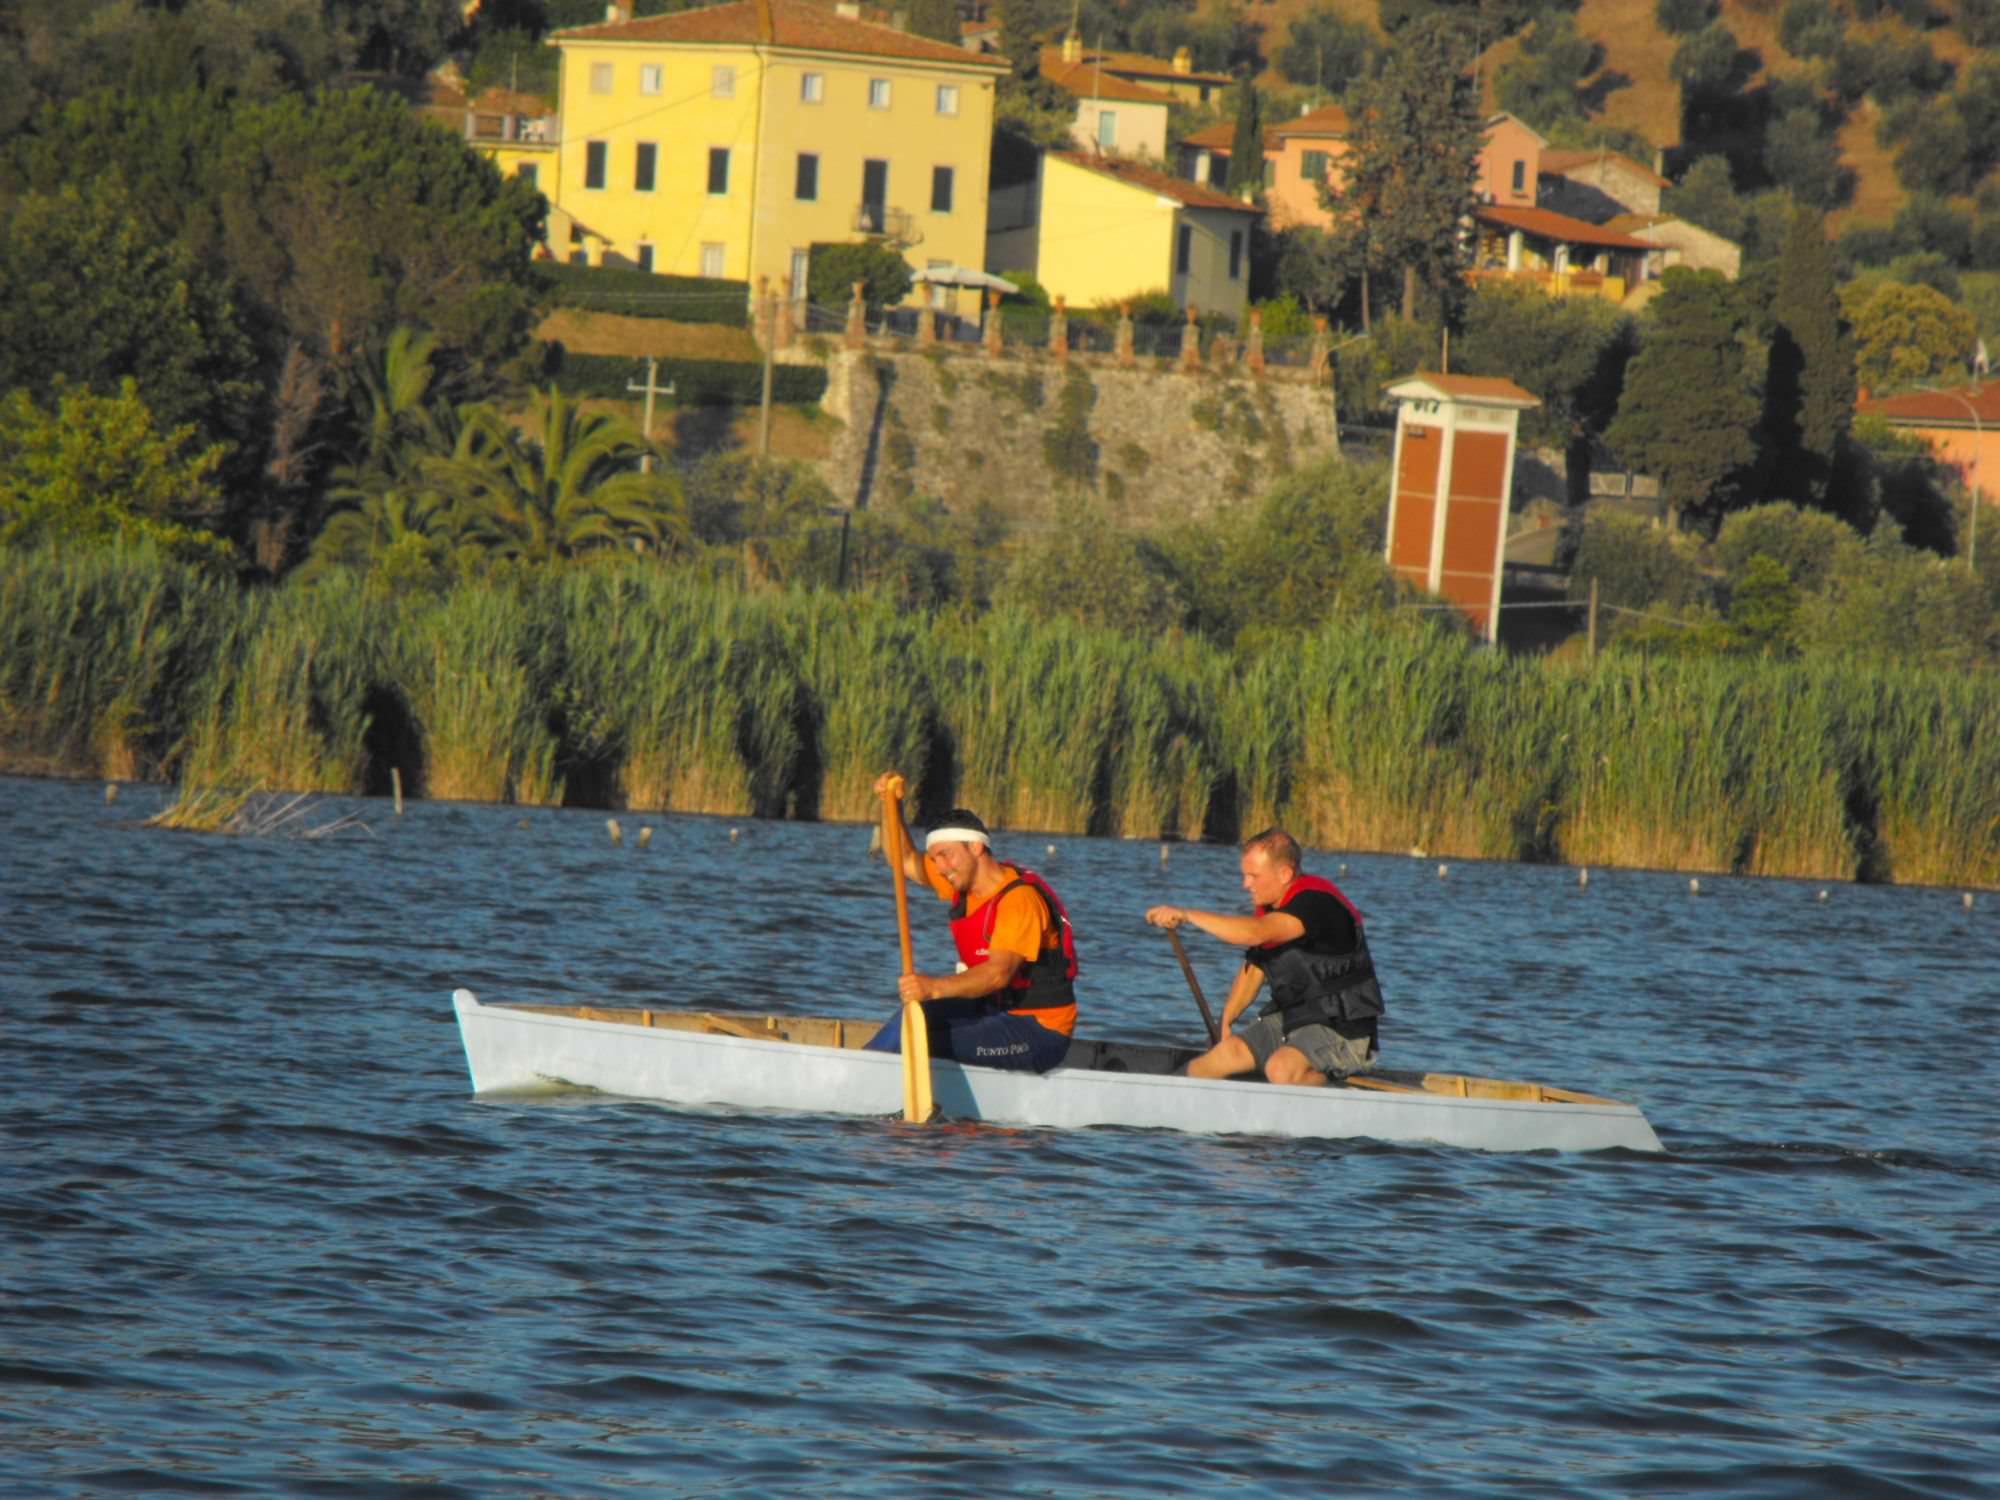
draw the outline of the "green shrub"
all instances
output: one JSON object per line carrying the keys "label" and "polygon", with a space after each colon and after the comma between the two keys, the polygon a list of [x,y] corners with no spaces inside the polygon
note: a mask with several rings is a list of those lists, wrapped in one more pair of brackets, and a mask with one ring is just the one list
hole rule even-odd
{"label": "green shrub", "polygon": [[749,287],[745,281],[662,275],[645,271],[541,262],[535,268],[551,299],[557,306],[681,322],[746,327],[749,321]]}

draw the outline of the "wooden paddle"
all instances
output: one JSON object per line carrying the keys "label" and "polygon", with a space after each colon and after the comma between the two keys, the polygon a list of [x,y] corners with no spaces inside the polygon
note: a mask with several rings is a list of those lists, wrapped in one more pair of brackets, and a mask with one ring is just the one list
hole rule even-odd
{"label": "wooden paddle", "polygon": [[[930,1118],[933,1108],[927,1026],[920,1004],[905,1004],[902,1008],[901,1052],[903,1067],[904,1118],[907,1122],[924,1123]],[[902,974],[913,974],[914,970],[905,881],[902,824],[899,806],[905,787],[900,777],[891,777],[883,792],[883,849],[892,872],[897,912]]]}
{"label": "wooden paddle", "polygon": [[1177,929],[1167,927],[1166,931],[1190,989],[1199,1008],[1212,1046],[1220,1040],[1219,1028],[1210,1010],[1185,951]]}

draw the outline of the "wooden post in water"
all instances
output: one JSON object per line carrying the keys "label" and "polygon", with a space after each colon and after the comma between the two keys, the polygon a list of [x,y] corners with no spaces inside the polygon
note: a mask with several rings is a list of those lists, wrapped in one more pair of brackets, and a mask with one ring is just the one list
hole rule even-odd
{"label": "wooden post in water", "polygon": [[399,817],[403,814],[403,794],[399,768],[392,766],[391,771],[394,806],[394,814]]}

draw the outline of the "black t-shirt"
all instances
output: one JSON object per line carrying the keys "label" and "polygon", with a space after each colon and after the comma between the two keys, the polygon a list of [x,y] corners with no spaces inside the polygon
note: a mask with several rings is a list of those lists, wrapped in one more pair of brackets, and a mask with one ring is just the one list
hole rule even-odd
{"label": "black t-shirt", "polygon": [[1357,946],[1357,929],[1354,920],[1342,902],[1327,892],[1308,889],[1295,893],[1291,900],[1275,909],[1296,918],[1303,924],[1304,932],[1299,938],[1284,943],[1247,950],[1245,964],[1263,969],[1281,953],[1296,951],[1338,956],[1352,953]]}

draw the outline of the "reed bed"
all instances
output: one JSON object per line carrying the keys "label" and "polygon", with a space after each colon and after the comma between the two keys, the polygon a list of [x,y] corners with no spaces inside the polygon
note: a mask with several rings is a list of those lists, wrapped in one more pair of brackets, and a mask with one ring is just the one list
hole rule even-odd
{"label": "reed bed", "polygon": [[127,779],[151,779],[167,775],[184,732],[196,684],[209,673],[220,640],[243,605],[231,586],[141,545],[94,551],[64,551],[49,547],[0,551],[0,756],[19,768]]}
{"label": "reed bed", "polygon": [[1017,609],[1004,608],[975,621],[954,620],[937,632],[927,666],[942,728],[953,746],[959,800],[1004,826],[1068,833],[1101,832],[1120,689],[1100,636],[1068,622],[1036,619]]}
{"label": "reed bed", "polygon": [[1317,847],[1781,875],[2000,885],[2000,680],[1978,671],[1608,656],[1592,663],[1512,659],[1408,622],[1356,617],[1243,657],[1191,639],[1140,640],[1003,608],[981,617],[913,615],[886,598],[739,589],[635,560],[464,584],[435,599],[390,600],[331,574],[310,587],[245,593],[145,552],[70,553],[0,551],[0,756],[10,768],[336,793],[384,783],[386,747],[413,732],[429,797],[870,820],[874,774],[899,768],[930,813],[963,802],[1003,827],[1143,836],[1239,838],[1279,823]]}
{"label": "reed bed", "polygon": [[788,646],[798,669],[807,707],[812,754],[800,769],[799,807],[825,819],[868,822],[876,813],[872,782],[884,770],[898,770],[912,789],[923,786],[929,766],[935,708],[922,665],[929,647],[927,626],[884,600],[816,592],[795,596],[782,618]]}
{"label": "reed bed", "polygon": [[1198,840],[1212,823],[1212,803],[1224,773],[1216,749],[1215,695],[1220,666],[1215,654],[1181,638],[1163,644],[1119,639],[1109,642],[1115,657],[1107,664],[1118,691],[1104,811],[1107,832],[1131,838],[1171,837]]}
{"label": "reed bed", "polygon": [[340,577],[313,589],[246,595],[194,696],[194,708],[177,763],[180,776],[192,784],[276,787],[308,792],[349,792],[359,789],[367,773],[367,694],[379,674],[375,638],[378,626],[370,599],[352,581]]}
{"label": "reed bed", "polygon": [[394,632],[388,671],[414,719],[423,748],[423,787],[428,796],[445,799],[549,805],[560,801],[561,786],[557,771],[559,741],[550,723],[553,650],[538,592],[494,583],[457,587],[440,600],[410,609]]}

